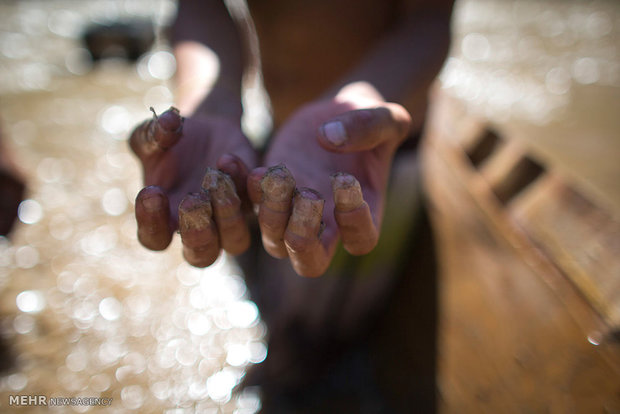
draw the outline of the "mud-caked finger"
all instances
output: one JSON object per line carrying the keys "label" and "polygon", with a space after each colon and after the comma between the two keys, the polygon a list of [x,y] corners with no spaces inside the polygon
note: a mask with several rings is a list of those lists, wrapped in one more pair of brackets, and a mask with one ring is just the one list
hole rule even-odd
{"label": "mud-caked finger", "polygon": [[242,204],[240,199],[236,192],[235,185],[230,176],[216,169],[208,168],[203,179],[202,187],[209,195],[213,212],[213,217],[216,224],[219,236],[220,247],[232,255],[237,255],[243,253],[250,246],[250,235],[247,223],[242,210]]}
{"label": "mud-caked finger", "polygon": [[334,210],[334,216],[339,229],[340,235],[344,247],[351,255],[361,255],[369,253],[376,245],[378,241],[378,231],[371,214],[369,206],[364,200],[360,184],[354,176],[344,173],[332,174],[332,188],[335,205]]}
{"label": "mud-caked finger", "polygon": [[172,237],[172,231],[170,223],[170,214],[168,198],[161,188],[154,186],[150,186],[142,189],[137,195],[135,205],[135,213],[137,224],[137,231],[138,239],[142,245],[149,249],[158,251],[163,250],[170,244]]}
{"label": "mud-caked finger", "polygon": [[188,194],[181,202],[178,209],[179,215],[179,230],[183,245],[183,254],[186,261],[192,265],[198,267],[205,267],[210,265],[217,259],[220,249],[217,230],[214,222],[212,218],[213,214],[209,196],[203,192]]}
{"label": "mud-caked finger", "polygon": [[262,200],[260,204],[258,217],[264,249],[272,256],[278,258],[282,258],[287,257],[287,251],[284,242],[284,235],[291,211],[291,206],[295,188],[295,181],[289,170],[283,165],[279,165],[274,167],[270,167],[266,172],[260,183],[262,195]]}
{"label": "mud-caked finger", "polygon": [[326,271],[331,258],[321,241],[321,235],[323,226],[322,219],[323,208],[325,203],[321,196],[316,191],[306,188],[300,188],[295,194],[292,211],[287,227],[284,238],[287,251],[294,269],[300,276],[318,277]]}
{"label": "mud-caked finger", "polygon": [[158,116],[152,108],[153,114],[153,119],[144,122],[135,129],[132,133],[129,140],[131,148],[136,155],[142,159],[161,152],[165,151],[175,145],[181,137],[182,131],[183,119],[176,108],[172,107]]}

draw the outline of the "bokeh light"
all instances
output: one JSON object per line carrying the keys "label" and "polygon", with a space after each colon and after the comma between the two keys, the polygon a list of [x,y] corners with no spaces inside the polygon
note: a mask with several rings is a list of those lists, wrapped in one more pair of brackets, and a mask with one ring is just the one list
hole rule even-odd
{"label": "bokeh light", "polygon": [[18,208],[18,218],[24,223],[29,224],[33,224],[39,222],[43,216],[43,210],[40,204],[36,200],[28,199],[21,202]]}
{"label": "bokeh light", "polygon": [[16,297],[16,304],[20,311],[28,313],[34,313],[39,312],[45,308],[45,300],[42,293],[39,291],[31,290],[27,290],[19,293]]}
{"label": "bokeh light", "polygon": [[152,116],[149,105],[161,113],[175,101],[168,82],[177,68],[168,44],[160,40],[134,65],[112,60],[94,64],[78,37],[89,24],[149,19],[159,29],[175,15],[174,0],[139,1],[122,0],[73,2],[54,0],[47,2],[0,2],[0,68],[0,109],[4,138],[12,146],[26,175],[28,195],[19,208],[17,226],[10,239],[0,236],[0,301],[3,305],[0,322],[21,363],[0,379],[0,399],[6,401],[10,393],[113,397],[112,413],[161,412],[175,407],[197,412],[252,412],[260,404],[249,394],[237,400],[232,389],[241,380],[248,365],[265,359],[264,334],[255,305],[249,303],[246,288],[238,268],[225,254],[210,268],[198,269],[185,264],[177,237],[165,253],[149,252],[137,242],[133,203],[142,179],[141,170],[126,141],[133,126]]}

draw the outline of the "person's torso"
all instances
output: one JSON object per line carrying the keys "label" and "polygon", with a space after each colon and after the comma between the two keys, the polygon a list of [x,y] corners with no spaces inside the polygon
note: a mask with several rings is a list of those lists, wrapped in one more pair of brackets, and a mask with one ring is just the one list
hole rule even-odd
{"label": "person's torso", "polygon": [[274,120],[277,125],[300,105],[318,97],[346,74],[393,24],[398,17],[398,1],[356,0],[319,0],[315,1],[295,0],[255,0],[247,2],[256,26],[260,44],[264,82],[271,99],[274,112]]}

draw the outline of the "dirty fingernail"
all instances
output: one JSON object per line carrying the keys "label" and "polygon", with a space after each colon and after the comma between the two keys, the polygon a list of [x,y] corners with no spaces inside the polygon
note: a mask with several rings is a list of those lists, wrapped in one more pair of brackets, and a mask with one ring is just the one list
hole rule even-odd
{"label": "dirty fingernail", "polygon": [[284,210],[287,210],[294,192],[296,183],[290,171],[282,164],[269,168],[261,180],[260,184],[264,197],[264,201],[278,203],[284,203],[285,206]]}
{"label": "dirty fingernail", "polygon": [[334,174],[331,176],[332,184],[332,188],[335,204],[335,208],[340,211],[350,211],[355,209],[362,205],[364,201],[360,184],[354,176],[346,173],[339,172]]}
{"label": "dirty fingernail", "polygon": [[324,200],[318,192],[308,188],[300,188],[294,198],[293,210],[288,223],[288,230],[301,237],[314,238],[318,237],[321,231],[321,223],[324,204]]}
{"label": "dirty fingernail", "polygon": [[183,119],[180,115],[180,111],[176,108],[172,107],[161,114],[158,118],[158,123],[161,128],[166,131],[171,132],[176,131],[182,127]]}

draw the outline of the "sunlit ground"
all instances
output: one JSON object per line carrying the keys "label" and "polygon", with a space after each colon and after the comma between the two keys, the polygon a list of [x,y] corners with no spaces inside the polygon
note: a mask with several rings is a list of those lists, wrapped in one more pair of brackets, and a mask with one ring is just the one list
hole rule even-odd
{"label": "sunlit ground", "polygon": [[[28,2],[0,4],[0,113],[6,138],[28,180],[28,194],[19,211],[19,222],[10,240],[0,238],[0,314],[3,331],[17,356],[17,367],[0,380],[0,407],[7,407],[10,395],[113,397],[110,412],[160,412],[169,408],[187,408],[207,412],[255,413],[260,403],[256,394],[230,395],[249,365],[265,359],[264,331],[255,305],[249,301],[240,271],[224,256],[215,265],[200,271],[182,261],[178,239],[165,253],[152,253],[138,245],[133,214],[134,197],[140,187],[141,175],[137,162],[129,152],[126,139],[132,126],[150,115],[149,105],[162,112],[174,99],[167,83],[174,72],[174,60],[162,42],[135,65],[115,60],[93,67],[82,57],[87,53],[76,39],[86,23],[147,17],[159,25],[170,19],[175,7],[170,1],[94,2]],[[89,407],[72,407],[76,412],[87,411]]]}

